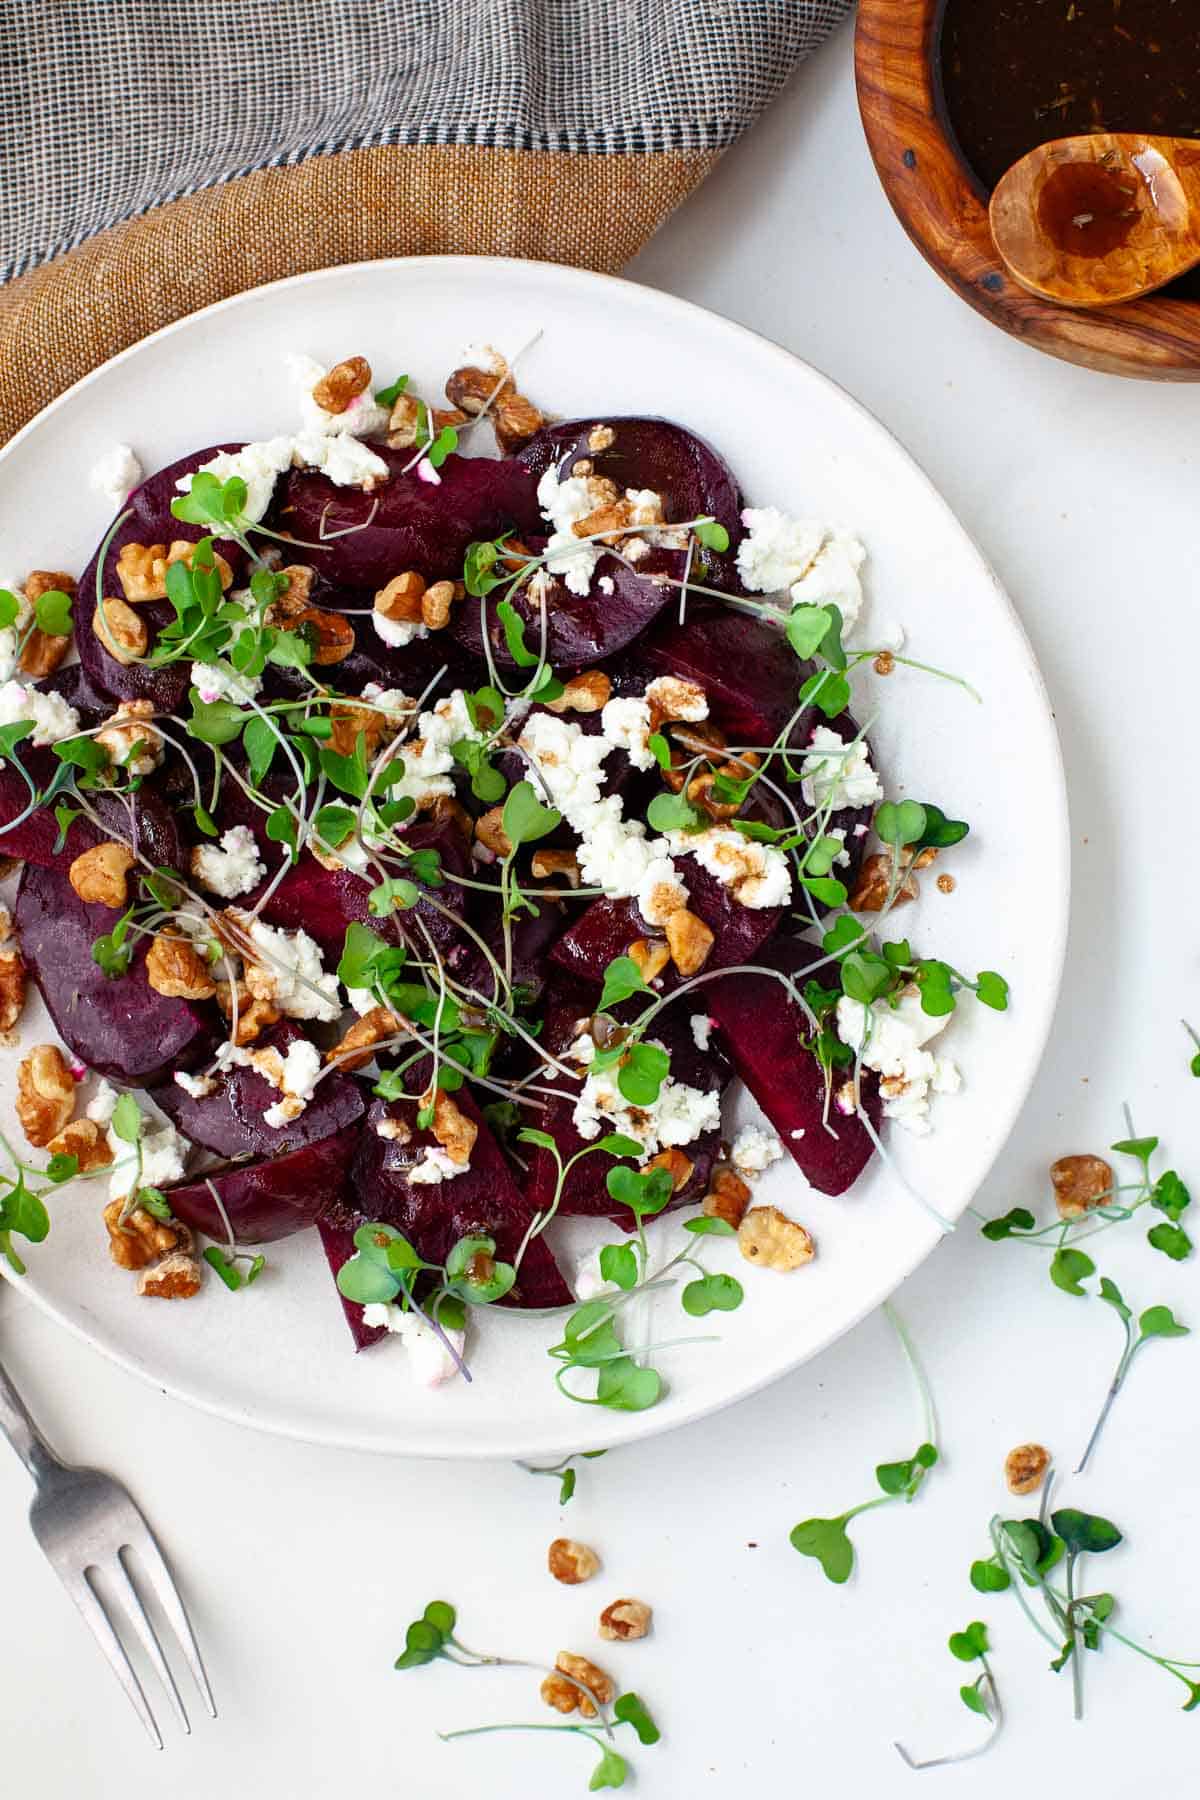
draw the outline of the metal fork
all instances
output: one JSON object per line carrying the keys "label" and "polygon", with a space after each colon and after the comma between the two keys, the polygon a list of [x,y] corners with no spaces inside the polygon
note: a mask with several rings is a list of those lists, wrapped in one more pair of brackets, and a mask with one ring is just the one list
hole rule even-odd
{"label": "metal fork", "polygon": [[50,1448],[0,1364],[0,1427],[37,1484],[29,1515],[34,1536],[92,1632],[156,1748],[164,1747],[158,1726],[105,1603],[89,1576],[99,1573],[120,1598],[125,1624],[132,1630],[162,1684],[184,1732],[191,1733],[188,1716],[151,1621],[138,1594],[125,1559],[132,1551],[175,1635],[209,1713],[217,1717],[210,1686],[184,1606],[155,1537],[136,1504],[122,1486],[102,1471],[65,1465]]}

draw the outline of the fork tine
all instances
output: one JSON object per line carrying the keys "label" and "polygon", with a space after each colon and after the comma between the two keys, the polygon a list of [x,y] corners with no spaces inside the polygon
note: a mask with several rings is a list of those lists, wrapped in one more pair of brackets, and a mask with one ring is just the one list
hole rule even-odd
{"label": "fork tine", "polygon": [[96,1638],[112,1669],[143,1724],[154,1746],[161,1751],[163,1741],[140,1684],[100,1599],[82,1570],[58,1570],[60,1578],[82,1616]]}
{"label": "fork tine", "polygon": [[151,1583],[160,1605],[178,1640],[188,1666],[211,1717],[217,1718],[217,1711],[202,1658],[187,1614],[168,1565],[150,1528],[143,1518],[144,1537],[139,1534],[130,1544]]}
{"label": "fork tine", "polygon": [[110,1563],[105,1570],[115,1582],[126,1613],[148,1659],[166,1690],[183,1731],[190,1736],[190,1724],[172,1672],[166,1660],[152,1623],[146,1612],[122,1553],[118,1551],[114,1563]]}

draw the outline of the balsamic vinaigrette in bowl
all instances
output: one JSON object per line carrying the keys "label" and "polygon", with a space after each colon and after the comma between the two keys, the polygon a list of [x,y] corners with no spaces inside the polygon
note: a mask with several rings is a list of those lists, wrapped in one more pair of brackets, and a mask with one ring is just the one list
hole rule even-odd
{"label": "balsamic vinaigrette in bowl", "polygon": [[[1200,9],[1193,0],[945,0],[937,64],[942,115],[982,188],[989,193],[1008,167],[1037,146],[1052,139],[1096,131],[1132,131],[1200,138]],[[1054,242],[1070,231],[1074,249],[1082,248],[1071,225],[1082,214],[1093,214],[1088,249],[1100,256],[1117,247],[1133,224],[1128,198],[1107,171],[1074,167],[1051,176],[1042,195],[1042,223]],[[1200,271],[1192,270],[1164,291],[1179,297],[1200,299]]]}

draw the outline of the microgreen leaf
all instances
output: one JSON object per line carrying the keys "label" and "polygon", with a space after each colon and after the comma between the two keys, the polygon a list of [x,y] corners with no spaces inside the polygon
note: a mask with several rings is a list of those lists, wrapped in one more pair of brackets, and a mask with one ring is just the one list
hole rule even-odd
{"label": "microgreen leaf", "polygon": [[143,1119],[135,1097],[130,1093],[123,1093],[117,1101],[111,1116],[111,1128],[116,1136],[126,1143],[137,1144],[141,1135]]}
{"label": "microgreen leaf", "polygon": [[828,609],[807,604],[792,607],[785,624],[785,633],[792,648],[801,660],[808,660],[814,656],[824,640],[832,622],[832,614]]}
{"label": "microgreen leaf", "polygon": [[984,1656],[989,1648],[986,1624],[977,1620],[971,1622],[963,1631],[952,1634],[948,1641],[948,1646],[951,1652],[958,1660],[969,1662]]}
{"label": "microgreen leaf", "polygon": [[37,627],[45,634],[51,636],[69,636],[73,628],[71,599],[66,593],[56,589],[50,589],[41,594],[34,603],[34,611]]}
{"label": "microgreen leaf", "polygon": [[1193,1246],[1189,1235],[1180,1227],[1165,1223],[1152,1227],[1147,1234],[1147,1240],[1151,1247],[1168,1256],[1171,1260],[1180,1261],[1185,1260],[1190,1254]]}
{"label": "microgreen leaf", "polygon": [[605,1281],[612,1283],[624,1291],[628,1291],[637,1285],[638,1265],[634,1249],[628,1244],[605,1245],[601,1250],[599,1260],[600,1272]]}
{"label": "microgreen leaf", "polygon": [[898,804],[889,802],[882,804],[875,814],[874,829],[881,841],[897,848],[917,843],[925,833],[927,820],[924,807],[916,802],[907,800]]}
{"label": "microgreen leaf", "polygon": [[497,603],[496,614],[502,626],[508,652],[519,668],[534,668],[540,660],[539,655],[528,648],[525,642],[525,624],[512,602],[506,598]]}
{"label": "microgreen leaf", "polygon": [[641,1744],[647,1747],[660,1741],[661,1734],[644,1703],[635,1692],[626,1692],[618,1697],[613,1705],[613,1717],[618,1721],[632,1726]]}
{"label": "microgreen leaf", "polygon": [[702,545],[719,553],[727,552],[730,544],[729,533],[723,525],[709,517],[703,517],[696,520],[692,528],[694,535]]}
{"label": "microgreen leaf", "polygon": [[1027,1208],[1015,1207],[1003,1216],[987,1222],[981,1228],[981,1234],[991,1241],[999,1241],[1014,1235],[1034,1231],[1036,1224],[1035,1216]]}
{"label": "microgreen leaf", "polygon": [[633,995],[641,993],[650,994],[651,990],[647,985],[639,967],[632,957],[622,955],[612,960],[606,967],[598,1011],[609,1012],[616,1006]]}
{"label": "microgreen leaf", "polygon": [[714,1310],[726,1312],[736,1310],[742,1303],[744,1296],[742,1285],[733,1276],[718,1272],[710,1272],[684,1286],[681,1298],[682,1309],[692,1317],[703,1317]]}
{"label": "microgreen leaf", "polygon": [[658,1045],[638,1042],[629,1049],[618,1070],[617,1083],[620,1093],[632,1105],[643,1108],[651,1106],[658,1100],[662,1085],[669,1072],[669,1057],[667,1052]]}
{"label": "microgreen leaf", "polygon": [[382,407],[393,407],[400,396],[407,388],[410,377],[406,374],[400,376],[389,385],[375,392],[374,396],[376,403]]}
{"label": "microgreen leaf", "polygon": [[682,794],[658,793],[651,799],[646,812],[647,821],[654,831],[665,833],[674,830],[689,832],[705,829],[710,823],[709,819]]}
{"label": "microgreen leaf", "polygon": [[1189,1335],[1189,1329],[1176,1320],[1170,1308],[1164,1305],[1158,1305],[1148,1309],[1141,1314],[1138,1322],[1140,1338],[1144,1340],[1154,1337],[1173,1338]]}
{"label": "microgreen leaf", "polygon": [[539,840],[557,828],[561,821],[561,815],[540,802],[531,784],[526,781],[518,781],[510,791],[504,805],[502,816],[502,826],[505,834],[514,847]]}
{"label": "microgreen leaf", "polygon": [[848,1579],[854,1564],[854,1550],[846,1531],[846,1516],[832,1519],[813,1518],[797,1524],[790,1533],[791,1546],[801,1554],[815,1558],[820,1564],[828,1580],[840,1585]]}
{"label": "microgreen leaf", "polygon": [[1084,1295],[1086,1291],[1081,1283],[1095,1273],[1095,1265],[1092,1259],[1083,1252],[1069,1246],[1060,1246],[1055,1252],[1050,1265],[1050,1280],[1063,1291],[1076,1296]]}

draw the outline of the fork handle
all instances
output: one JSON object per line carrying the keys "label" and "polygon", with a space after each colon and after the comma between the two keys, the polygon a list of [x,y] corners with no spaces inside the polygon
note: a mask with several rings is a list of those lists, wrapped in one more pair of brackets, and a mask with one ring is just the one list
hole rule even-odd
{"label": "fork handle", "polygon": [[35,1480],[39,1481],[53,1468],[61,1466],[59,1459],[50,1448],[6,1372],[0,1363],[0,1428]]}

